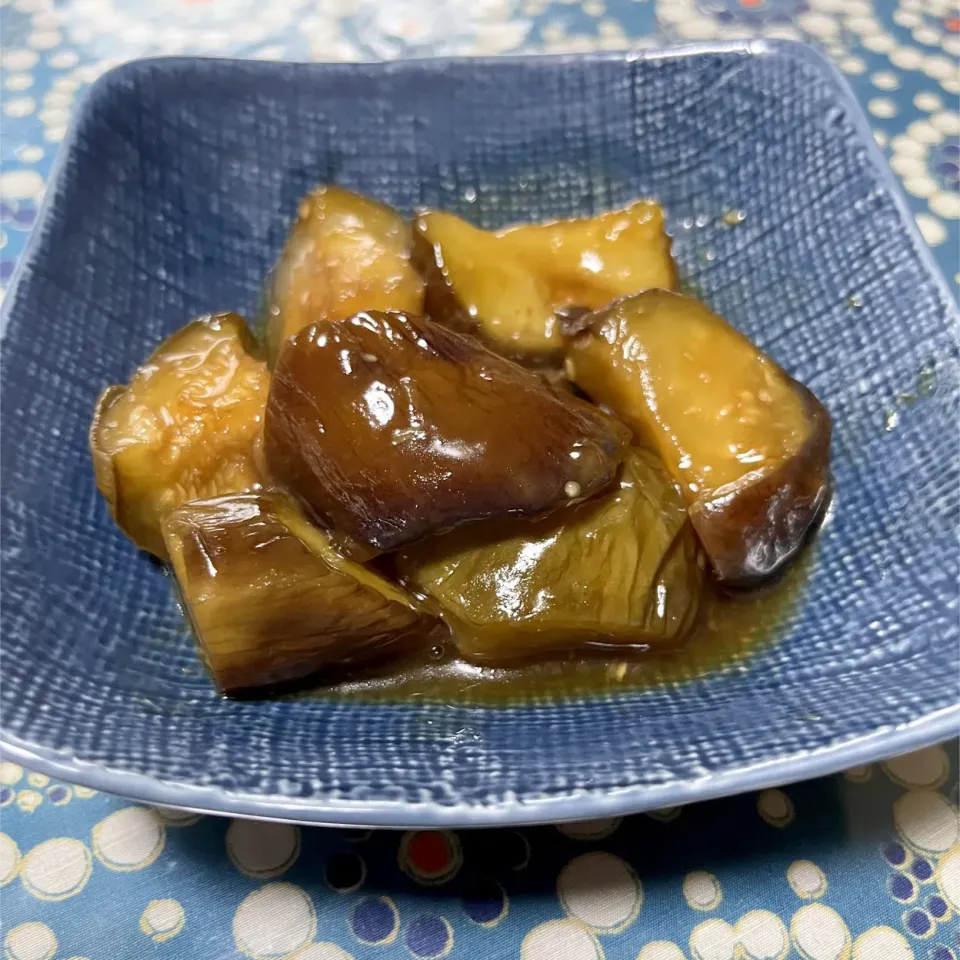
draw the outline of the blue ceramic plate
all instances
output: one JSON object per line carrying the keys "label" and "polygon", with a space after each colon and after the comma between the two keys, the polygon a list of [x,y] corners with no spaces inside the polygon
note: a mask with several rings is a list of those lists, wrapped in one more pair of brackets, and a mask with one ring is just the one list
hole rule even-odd
{"label": "blue ceramic plate", "polygon": [[[2,358],[3,744],[7,757],[73,781],[146,801],[238,815],[372,825],[483,825],[592,817],[680,803],[819,774],[927,744],[956,732],[958,721],[958,376],[954,307],[847,86],[816,53],[785,43],[750,43],[644,54],[325,66],[168,59],[132,63],[102,77],[87,97],[65,146],[29,250],[5,305],[6,336]],[[467,702],[399,704],[322,699],[234,703],[219,698],[200,669],[163,574],[118,532],[95,489],[85,436],[95,396],[104,384],[123,380],[161,338],[198,313],[229,309],[252,313],[299,196],[320,180],[337,181],[410,211],[419,204],[453,209],[484,225],[594,212],[651,194],[667,205],[682,274],[699,295],[749,334],[819,395],[834,417],[835,512],[821,533],[808,593],[775,646],[699,680],[585,699],[484,706]]]}

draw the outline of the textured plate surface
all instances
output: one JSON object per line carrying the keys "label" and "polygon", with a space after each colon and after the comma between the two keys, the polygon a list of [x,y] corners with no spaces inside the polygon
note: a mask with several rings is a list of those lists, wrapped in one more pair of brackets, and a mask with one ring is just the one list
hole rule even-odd
{"label": "textured plate surface", "polygon": [[[693,48],[657,55],[311,66],[200,60],[147,60],[112,71],[94,86],[67,143],[30,248],[5,305],[6,336],[2,358],[3,742],[8,756],[85,784],[151,801],[254,816],[382,825],[483,824],[583,817],[650,808],[812,775],[946,737],[958,724],[958,498],[956,310],[913,226],[847,88],[824,62],[803,47],[767,43]],[[329,701],[242,703],[220,700],[199,668],[162,573],[115,529],[95,489],[84,438],[94,398],[104,383],[123,380],[158,340],[197,314],[219,309],[252,313],[299,196],[322,178],[371,193],[407,211],[421,204],[453,209],[484,225],[597,211],[651,193],[667,205],[680,266],[692,287],[818,393],[834,417],[835,513],[822,532],[807,600],[791,618],[783,642],[740,665],[695,682],[585,701],[492,708],[466,704],[396,705]],[[916,398],[918,374],[935,362],[935,389]],[[723,223],[730,209],[746,213],[736,228]]]}

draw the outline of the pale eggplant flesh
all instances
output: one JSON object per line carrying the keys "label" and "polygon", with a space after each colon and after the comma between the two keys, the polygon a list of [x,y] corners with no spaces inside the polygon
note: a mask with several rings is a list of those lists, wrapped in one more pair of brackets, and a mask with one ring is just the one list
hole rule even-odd
{"label": "pale eggplant flesh", "polygon": [[159,345],[125,385],[107,387],[98,399],[89,439],[97,485],[118,525],[137,546],[163,559],[167,555],[160,529],[162,521],[172,509],[187,501],[258,489],[262,481],[260,450],[270,375],[241,316],[226,314],[195,320]]}
{"label": "pale eggplant flesh", "polygon": [[703,582],[703,564],[682,491],[653,452],[635,448],[628,451],[616,490],[541,521],[512,520],[460,530],[402,551],[395,560],[402,583],[436,603],[451,628],[456,647],[466,659],[492,664],[598,651],[615,654],[629,648],[668,647],[682,641],[696,621]]}
{"label": "pale eggplant flesh", "polygon": [[361,310],[394,309],[418,313],[422,310],[424,283],[411,260],[413,235],[410,224],[398,212],[373,199],[338,186],[322,185],[300,201],[295,221],[271,277],[266,304],[268,346],[271,364],[275,363],[285,339],[311,323],[346,318]]}
{"label": "pale eggplant flesh", "polygon": [[423,212],[414,220],[414,260],[426,280],[425,312],[434,320],[478,336],[486,345],[505,356],[533,365],[547,366],[562,359],[565,342],[565,324],[571,313],[598,309],[618,297],[652,288],[673,288],[678,281],[661,207],[653,201],[639,200],[626,207],[590,217],[514,226],[497,231],[483,231],[451,213],[436,211]]}
{"label": "pale eggplant flesh", "polygon": [[568,352],[566,368],[569,378],[596,402],[612,408],[633,430],[637,440],[656,450],[685,493],[692,522],[719,581],[731,586],[752,587],[774,578],[797,555],[825,508],[829,494],[830,416],[815,396],[723,319],[692,298],[665,291],[649,291],[619,301],[579,322],[581,330]]}

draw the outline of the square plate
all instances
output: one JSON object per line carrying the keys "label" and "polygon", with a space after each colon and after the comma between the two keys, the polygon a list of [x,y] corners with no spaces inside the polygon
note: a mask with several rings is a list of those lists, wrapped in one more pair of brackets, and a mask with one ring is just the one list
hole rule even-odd
{"label": "square plate", "polygon": [[[946,738],[958,727],[958,399],[956,311],[846,84],[817,53],[788,43],[751,42],[634,55],[322,65],[171,59],[134,62],[107,74],[92,88],[65,143],[34,235],[4,307],[2,464],[3,747],[9,758],[82,784],[152,802],[237,815],[384,826],[485,825],[594,817],[674,804],[825,773]],[[231,702],[218,697],[199,665],[164,576],[116,530],[95,488],[85,438],[95,396],[105,383],[123,381],[159,340],[197,314],[226,309],[252,314],[299,197],[321,179],[343,183],[409,211],[420,204],[451,209],[484,226],[600,211],[649,194],[665,203],[684,280],[818,394],[834,417],[835,508],[821,532],[805,601],[791,613],[778,643],[701,679],[597,697],[513,704],[350,702],[332,697],[272,702]]]}

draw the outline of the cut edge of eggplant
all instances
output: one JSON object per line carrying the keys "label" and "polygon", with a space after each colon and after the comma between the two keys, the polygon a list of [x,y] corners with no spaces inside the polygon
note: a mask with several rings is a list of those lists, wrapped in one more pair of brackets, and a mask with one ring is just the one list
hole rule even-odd
{"label": "cut edge of eggplant", "polygon": [[805,385],[784,374],[791,386],[801,397],[811,424],[811,432],[795,454],[772,469],[750,473],[694,502],[687,510],[719,583],[724,586],[742,590],[764,586],[782,574],[803,549],[830,501],[829,453],[832,430],[829,414],[815,395]]}

